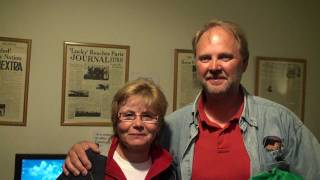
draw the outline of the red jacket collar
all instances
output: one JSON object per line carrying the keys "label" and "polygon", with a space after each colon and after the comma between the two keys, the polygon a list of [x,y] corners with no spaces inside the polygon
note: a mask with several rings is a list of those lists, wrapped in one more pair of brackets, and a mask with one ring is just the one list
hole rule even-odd
{"label": "red jacket collar", "polygon": [[[150,179],[151,179],[156,177],[164,171],[171,165],[172,161],[173,160],[171,155],[164,149],[159,146],[154,145],[153,147],[152,145],[151,152],[152,164],[148,173],[145,180]],[[113,137],[112,140],[108,154],[107,161],[105,169],[105,180],[110,179],[126,179],[124,174],[118,164],[114,161],[113,156],[116,149],[118,145],[119,141],[117,137]]]}

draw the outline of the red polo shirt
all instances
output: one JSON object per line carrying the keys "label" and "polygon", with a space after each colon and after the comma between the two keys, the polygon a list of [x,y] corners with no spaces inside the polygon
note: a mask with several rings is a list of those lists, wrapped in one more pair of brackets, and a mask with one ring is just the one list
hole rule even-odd
{"label": "red polo shirt", "polygon": [[243,110],[243,101],[239,108],[238,112],[231,118],[227,125],[223,128],[210,121],[204,111],[204,96],[203,94],[198,103],[199,121],[199,133],[195,144],[192,174],[192,179],[196,180],[215,179],[242,180],[248,180],[250,176],[250,160],[244,144],[241,130],[238,122]]}

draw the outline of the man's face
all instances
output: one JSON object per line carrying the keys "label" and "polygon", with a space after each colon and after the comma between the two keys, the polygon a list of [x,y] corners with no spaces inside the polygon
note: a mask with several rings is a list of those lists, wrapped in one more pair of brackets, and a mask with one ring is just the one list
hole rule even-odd
{"label": "man's face", "polygon": [[205,32],[201,37],[196,47],[196,64],[197,68],[198,76],[206,92],[210,95],[220,95],[236,93],[238,92],[239,87],[242,73],[246,70],[247,64],[242,60],[237,42],[231,33],[220,27],[214,27]]}

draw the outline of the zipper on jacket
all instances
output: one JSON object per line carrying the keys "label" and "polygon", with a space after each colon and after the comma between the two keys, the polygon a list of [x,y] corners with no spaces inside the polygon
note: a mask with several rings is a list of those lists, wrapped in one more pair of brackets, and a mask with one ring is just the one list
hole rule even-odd
{"label": "zipper on jacket", "polygon": [[89,172],[90,180],[94,180],[93,176],[91,172],[92,171]]}

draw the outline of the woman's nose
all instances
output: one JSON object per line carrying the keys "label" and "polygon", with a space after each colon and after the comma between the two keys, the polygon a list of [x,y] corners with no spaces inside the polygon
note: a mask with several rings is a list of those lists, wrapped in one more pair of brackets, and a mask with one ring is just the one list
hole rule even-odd
{"label": "woman's nose", "polygon": [[137,115],[135,119],[134,121],[133,119],[133,124],[136,126],[143,126],[143,122],[141,116],[142,115]]}

